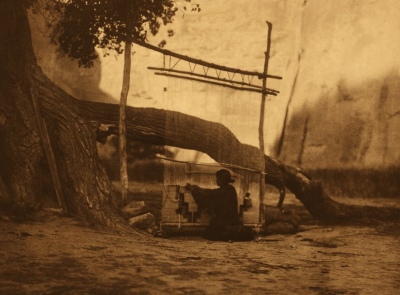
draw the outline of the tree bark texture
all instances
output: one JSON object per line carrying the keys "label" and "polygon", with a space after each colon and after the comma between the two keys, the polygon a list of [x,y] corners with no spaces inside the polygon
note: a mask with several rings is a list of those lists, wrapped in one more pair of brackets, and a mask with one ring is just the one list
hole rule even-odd
{"label": "tree bark texture", "polygon": [[[66,205],[71,213],[92,221],[106,225],[119,224],[119,217],[116,213],[116,200],[111,191],[111,184],[99,160],[95,142],[97,126],[80,115],[78,104],[67,105],[70,101],[66,94],[53,84],[41,71],[37,65],[33,51],[29,25],[22,0],[5,0],[0,2],[0,75],[0,146],[1,150],[0,165],[0,200],[4,207],[19,209],[28,213],[40,207],[44,193],[49,189],[45,185],[50,179],[49,169],[43,151],[43,146],[39,133],[30,91],[34,86],[48,129],[52,146],[56,156],[56,161],[66,199]],[[43,96],[49,99],[44,102]]]}
{"label": "tree bark texture", "polygon": [[[400,218],[400,210],[393,208],[380,208],[348,205],[337,202],[325,194],[320,182],[309,177],[298,168],[286,165],[280,161],[266,155],[262,156],[256,147],[240,143],[230,130],[221,124],[203,120],[195,117],[177,112],[148,108],[139,108],[127,107],[127,131],[128,139],[159,145],[168,145],[182,148],[198,150],[207,154],[220,163],[236,165],[260,171],[265,169],[267,184],[283,183],[303,204],[310,214],[320,220],[332,223],[349,222],[361,222],[365,219],[375,219],[379,220],[396,219]],[[93,122],[108,124],[118,124],[118,106],[110,104],[98,103],[83,101],[77,101],[72,98],[71,104],[76,103],[80,105],[79,109]]]}
{"label": "tree bark texture", "polygon": [[31,46],[27,20],[20,1],[0,1],[0,56],[0,131],[1,165],[2,195],[9,196],[1,201],[12,205],[14,209],[34,209],[40,201],[41,189],[39,185],[42,181],[43,170],[43,154],[40,144],[40,139],[35,120],[34,112],[29,95],[29,65],[35,64],[35,58]]}
{"label": "tree bark texture", "polygon": [[[119,120],[119,105],[80,101],[68,95],[50,81],[37,66],[32,48],[28,24],[25,11],[20,0],[2,0],[0,4],[0,102],[0,202],[29,210],[38,207],[42,199],[44,182],[50,178],[43,151],[30,94],[32,82],[37,92],[42,114],[46,121],[69,211],[74,214],[102,224],[118,226],[121,220],[115,212],[117,207],[115,197],[111,191],[111,184],[99,160],[96,147],[96,137],[99,124],[113,124],[117,127]],[[126,111],[126,125],[128,139],[159,145],[167,145],[196,150],[206,153],[218,162],[237,165],[261,171],[265,169],[270,183],[280,182],[293,192],[311,214],[321,220],[334,221],[352,221],[367,218],[399,218],[399,211],[391,208],[368,208],[344,205],[336,202],[324,194],[320,183],[308,177],[298,169],[287,165],[270,157],[262,155],[257,147],[240,143],[230,130],[220,124],[207,121],[177,112],[156,109],[128,107]]]}

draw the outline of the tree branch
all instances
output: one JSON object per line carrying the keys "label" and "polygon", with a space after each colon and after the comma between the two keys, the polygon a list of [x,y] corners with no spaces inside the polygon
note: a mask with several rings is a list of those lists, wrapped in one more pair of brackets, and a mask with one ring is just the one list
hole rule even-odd
{"label": "tree branch", "polygon": [[[127,133],[128,139],[156,145],[167,145],[204,152],[218,162],[236,165],[260,171],[265,170],[269,178],[283,183],[303,204],[310,214],[322,221],[333,223],[344,222],[357,222],[362,221],[366,218],[379,220],[396,219],[400,218],[400,209],[353,206],[336,202],[324,193],[320,182],[312,179],[306,175],[299,169],[285,164],[266,155],[262,155],[258,148],[240,142],[231,131],[221,124],[200,119],[196,117],[177,112],[151,108],[140,108],[128,107],[126,112],[127,124]],[[114,125],[118,124],[119,105],[78,100],[66,94],[56,87],[42,79],[39,81],[44,115],[54,119],[63,114],[53,112],[61,104],[67,106],[69,111],[77,113],[98,128],[99,124],[109,124]],[[116,128],[112,129],[106,132],[116,133]]]}

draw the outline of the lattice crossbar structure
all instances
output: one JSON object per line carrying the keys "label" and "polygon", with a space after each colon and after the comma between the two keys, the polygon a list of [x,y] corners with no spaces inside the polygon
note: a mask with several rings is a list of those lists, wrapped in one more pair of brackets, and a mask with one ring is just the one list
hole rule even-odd
{"label": "lattice crossbar structure", "polygon": [[161,53],[163,54],[163,67],[148,67],[149,70],[154,70],[156,75],[158,75],[195,81],[201,83],[206,83],[226,87],[237,90],[247,91],[260,93],[268,95],[277,96],[279,91],[269,88],[263,88],[262,83],[263,79],[275,79],[279,80],[283,78],[275,75],[264,74],[259,72],[243,70],[224,66],[212,63],[180,54],[167,50],[142,42],[135,41],[136,44]]}
{"label": "lattice crossbar structure", "polygon": [[[163,54],[163,67],[148,67],[149,70],[155,71],[155,74],[168,77],[196,81],[194,82],[205,83],[225,87],[238,90],[261,93],[260,117],[259,124],[259,142],[261,155],[264,155],[264,119],[266,99],[267,95],[277,96],[279,91],[267,87],[267,80],[272,79],[280,80],[282,77],[268,74],[268,69],[270,54],[272,23],[267,21],[268,27],[267,49],[265,55],[264,69],[263,73],[238,69],[224,66],[197,59],[167,50],[139,41],[133,43]],[[265,225],[264,206],[265,182],[263,173],[260,174],[259,181],[259,224]]]}

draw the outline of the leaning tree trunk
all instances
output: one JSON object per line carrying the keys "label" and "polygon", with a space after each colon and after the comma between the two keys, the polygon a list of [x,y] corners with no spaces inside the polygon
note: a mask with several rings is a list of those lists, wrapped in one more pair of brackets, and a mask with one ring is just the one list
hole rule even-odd
{"label": "leaning tree trunk", "polygon": [[[308,177],[299,169],[285,164],[275,159],[265,155],[261,155],[256,147],[240,143],[231,131],[221,124],[200,119],[192,116],[177,112],[148,108],[139,108],[127,107],[127,130],[129,139],[157,145],[168,145],[183,148],[197,150],[206,153],[221,164],[231,164],[261,171],[265,170],[269,177],[274,183],[283,181],[286,187],[292,191],[310,213],[321,221],[340,223],[341,222],[361,222],[365,219],[370,220],[374,219],[379,220],[398,219],[400,215],[400,210],[395,208],[381,208],[349,205],[336,202],[324,193],[321,183]],[[78,101],[70,97],[70,105],[76,104],[83,115],[97,124],[107,124],[116,125],[118,121],[118,106],[110,104],[98,103],[83,101]],[[117,135],[116,128],[110,128],[109,132]],[[43,94],[45,110],[46,106],[47,96]]]}
{"label": "leaning tree trunk", "polygon": [[37,65],[32,46],[29,26],[25,9],[21,0],[1,0],[0,5],[0,146],[1,151],[0,162],[0,200],[4,205],[29,212],[38,208],[43,199],[43,193],[46,188],[45,184],[50,178],[48,166],[44,156],[42,142],[40,137],[31,96],[31,89],[37,90],[37,99],[42,102],[42,92],[39,87],[46,87],[47,92],[52,92],[52,100],[47,102],[45,115],[53,149],[56,154],[56,160],[66,201],[66,205],[71,213],[105,225],[119,224],[119,218],[116,213],[116,201],[111,191],[111,184],[99,160],[95,143],[97,126],[81,115],[78,109],[79,105],[68,105],[67,95],[44,76]]}
{"label": "leaning tree trunk", "polygon": [[380,207],[362,206],[344,204],[336,201],[329,197],[324,191],[321,182],[312,179],[308,177],[299,169],[284,164],[266,156],[266,165],[276,165],[280,170],[284,180],[285,186],[295,194],[296,198],[300,200],[308,211],[312,215],[322,222],[333,223],[369,223],[374,220],[380,220],[384,221],[395,220],[399,220],[400,216],[400,209],[396,208]]}
{"label": "leaning tree trunk", "polygon": [[[48,127],[53,148],[57,155],[56,159],[68,209],[71,213],[102,224],[119,226],[120,219],[115,212],[117,208],[115,198],[111,192],[111,184],[99,162],[95,141],[100,124],[113,124],[117,126],[119,119],[119,105],[80,101],[68,95],[52,83],[37,67],[31,44],[30,33],[26,15],[20,0],[1,0],[0,5],[0,105],[0,201],[25,209],[35,209],[42,199],[44,179],[50,178],[44,159],[42,146],[35,117],[30,91],[32,87],[37,90],[38,98]],[[154,109],[128,108],[126,113],[128,138],[153,144],[168,145],[205,152],[220,163],[233,164],[261,171],[265,169],[269,177],[285,184],[314,216],[320,219],[360,220],[364,217],[400,217],[399,210],[355,207],[337,203],[325,195],[320,184],[304,175],[300,170],[283,164],[267,156],[262,155],[257,148],[240,143],[232,133],[221,124],[209,122],[195,117],[176,112]]]}

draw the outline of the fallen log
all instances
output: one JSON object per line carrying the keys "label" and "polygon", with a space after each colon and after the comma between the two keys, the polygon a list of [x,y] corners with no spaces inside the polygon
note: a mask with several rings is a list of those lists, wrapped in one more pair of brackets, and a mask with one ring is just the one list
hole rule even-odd
{"label": "fallen log", "polygon": [[[319,220],[332,223],[347,222],[361,222],[365,219],[388,220],[398,220],[400,216],[400,208],[379,208],[349,205],[337,202],[328,196],[323,190],[322,185],[318,180],[312,179],[303,173],[301,169],[293,167],[266,155],[262,155],[258,148],[240,142],[229,129],[219,123],[212,122],[178,112],[151,108],[142,108],[128,107],[126,112],[127,124],[127,139],[155,145],[167,145],[204,152],[218,162],[241,166],[259,171],[266,170],[267,178],[272,182],[280,182],[300,200],[309,213]],[[82,101],[63,94],[64,102],[72,108],[79,115],[92,123],[93,127],[97,129],[102,124],[117,125],[119,116],[118,105],[88,101]],[[52,118],[59,113],[52,112],[57,106],[57,100],[52,99],[57,96],[58,91],[51,92],[53,86],[42,79],[37,81],[39,85],[41,97],[41,103],[46,117]],[[108,128],[106,133],[118,135],[116,128]],[[104,130],[99,136],[104,141]]]}

